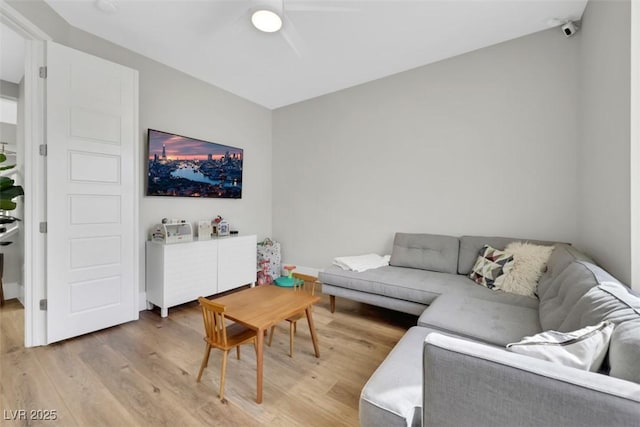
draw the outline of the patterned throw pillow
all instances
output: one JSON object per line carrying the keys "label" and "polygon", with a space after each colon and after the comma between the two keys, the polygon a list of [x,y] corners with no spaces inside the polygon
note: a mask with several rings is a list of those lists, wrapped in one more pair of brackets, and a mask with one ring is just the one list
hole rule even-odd
{"label": "patterned throw pillow", "polygon": [[490,289],[495,287],[500,288],[501,281],[504,280],[505,275],[510,272],[514,264],[514,259],[512,255],[506,252],[494,248],[486,244],[480,251],[479,255],[473,267],[469,277],[477,283]]}

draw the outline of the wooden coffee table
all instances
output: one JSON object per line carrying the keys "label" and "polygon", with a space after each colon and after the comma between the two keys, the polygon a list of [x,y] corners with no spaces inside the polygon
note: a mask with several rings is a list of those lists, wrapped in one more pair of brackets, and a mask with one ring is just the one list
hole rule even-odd
{"label": "wooden coffee table", "polygon": [[272,285],[264,285],[240,291],[215,299],[217,303],[225,305],[225,317],[256,331],[257,335],[256,355],[257,361],[257,403],[262,403],[263,367],[263,352],[265,332],[272,326],[281,321],[305,311],[316,357],[320,357],[318,342],[313,320],[311,306],[321,300],[319,296],[314,296],[301,292],[295,292],[290,289],[282,288]]}

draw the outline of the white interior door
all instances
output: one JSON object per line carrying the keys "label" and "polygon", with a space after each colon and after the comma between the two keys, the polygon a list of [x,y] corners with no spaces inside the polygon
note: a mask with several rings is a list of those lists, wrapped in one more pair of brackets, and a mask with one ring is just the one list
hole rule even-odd
{"label": "white interior door", "polygon": [[112,326],[138,318],[138,259],[137,164],[138,142],[138,76],[137,71],[52,42],[47,42],[47,78],[46,82],[47,152],[47,343],[53,342]]}

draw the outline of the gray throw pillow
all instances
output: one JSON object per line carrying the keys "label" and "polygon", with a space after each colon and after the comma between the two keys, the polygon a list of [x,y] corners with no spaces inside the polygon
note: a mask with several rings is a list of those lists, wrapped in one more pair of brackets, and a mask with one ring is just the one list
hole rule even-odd
{"label": "gray throw pillow", "polygon": [[595,372],[599,370],[609,347],[609,342],[614,329],[614,323],[605,321],[594,326],[590,326],[571,332],[546,331],[531,337],[526,337],[519,342],[507,344],[507,349],[513,352],[584,370]]}

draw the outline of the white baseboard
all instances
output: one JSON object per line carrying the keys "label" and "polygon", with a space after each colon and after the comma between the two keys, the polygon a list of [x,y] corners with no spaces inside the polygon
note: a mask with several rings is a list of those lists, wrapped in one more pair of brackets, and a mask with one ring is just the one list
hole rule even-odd
{"label": "white baseboard", "polygon": [[[293,271],[302,274],[310,275],[311,276],[318,277],[318,273],[323,270],[313,267],[309,267],[303,266],[293,263],[282,262],[281,266],[288,265],[295,265],[296,267],[297,268]],[[286,273],[284,270],[280,273],[284,275]]]}
{"label": "white baseboard", "polygon": [[6,300],[18,298],[18,299],[22,298],[21,292],[21,288],[22,288],[20,284],[16,282],[7,282],[3,284],[4,298]]}
{"label": "white baseboard", "polygon": [[143,311],[147,310],[147,306],[146,291],[145,293],[144,291],[139,293],[139,311]]}

